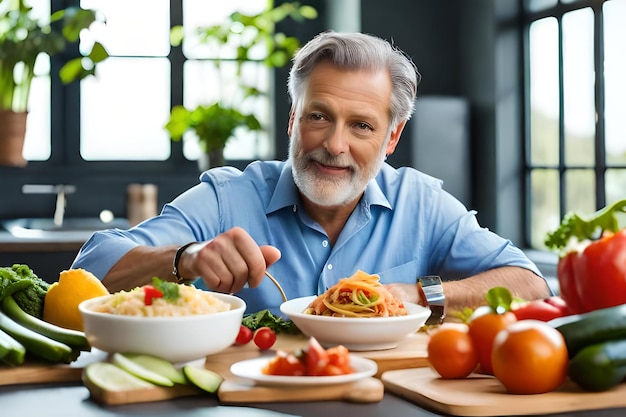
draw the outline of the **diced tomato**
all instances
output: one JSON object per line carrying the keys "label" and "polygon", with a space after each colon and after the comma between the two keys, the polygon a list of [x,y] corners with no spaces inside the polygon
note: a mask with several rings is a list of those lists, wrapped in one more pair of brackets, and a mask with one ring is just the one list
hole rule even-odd
{"label": "diced tomato", "polygon": [[155,298],[162,298],[163,296],[163,292],[151,285],[145,285],[143,286],[144,294],[144,303],[147,307],[148,306],[152,305]]}
{"label": "diced tomato", "polygon": [[311,337],[307,348],[304,354],[306,366],[307,375],[321,375],[329,362],[329,356],[327,352],[319,343],[315,338]]}
{"label": "diced tomato", "polygon": [[305,364],[298,359],[294,354],[282,351],[278,351],[275,357],[271,359],[267,367],[263,369],[263,373],[271,375],[294,376],[301,376],[305,375]]}

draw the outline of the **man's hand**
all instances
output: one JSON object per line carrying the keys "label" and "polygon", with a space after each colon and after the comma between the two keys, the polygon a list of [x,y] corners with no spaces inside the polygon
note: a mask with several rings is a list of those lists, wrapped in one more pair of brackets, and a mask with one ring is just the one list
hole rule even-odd
{"label": "man's hand", "polygon": [[179,265],[180,275],[188,278],[200,276],[209,288],[216,291],[227,293],[235,293],[242,289],[246,283],[251,287],[256,287],[262,282],[266,268],[282,257],[280,251],[271,245],[259,246],[243,228],[235,227],[209,241],[196,244],[189,247],[182,255]]}
{"label": "man's hand", "polygon": [[421,305],[423,306],[427,306],[426,300],[422,299],[420,292],[418,290],[418,285],[416,284],[394,283],[385,285],[386,288],[397,298],[403,301]]}

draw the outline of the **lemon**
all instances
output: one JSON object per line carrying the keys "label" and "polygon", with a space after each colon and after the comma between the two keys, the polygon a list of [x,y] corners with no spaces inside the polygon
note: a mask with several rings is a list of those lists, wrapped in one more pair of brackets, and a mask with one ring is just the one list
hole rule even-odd
{"label": "lemon", "polygon": [[88,271],[81,269],[70,269],[60,273],[59,280],[51,285],[46,294],[44,302],[43,319],[48,322],[63,327],[80,331],[84,331],[82,316],[77,306],[85,300],[109,294],[108,290],[97,277]]}

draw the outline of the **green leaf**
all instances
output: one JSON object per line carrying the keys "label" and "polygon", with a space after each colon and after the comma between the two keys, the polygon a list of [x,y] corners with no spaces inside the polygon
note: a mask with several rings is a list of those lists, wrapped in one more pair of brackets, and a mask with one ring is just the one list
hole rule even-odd
{"label": "green leaf", "polygon": [[168,301],[173,301],[177,300],[180,296],[179,289],[179,284],[172,282],[164,281],[157,277],[153,277],[152,281],[154,281],[152,285],[163,293],[163,298]]}
{"label": "green leaf", "polygon": [[511,307],[511,303],[513,302],[513,297],[511,293],[507,288],[503,287],[492,287],[486,294],[486,300],[488,304],[495,313],[501,314],[505,312],[510,311]]}

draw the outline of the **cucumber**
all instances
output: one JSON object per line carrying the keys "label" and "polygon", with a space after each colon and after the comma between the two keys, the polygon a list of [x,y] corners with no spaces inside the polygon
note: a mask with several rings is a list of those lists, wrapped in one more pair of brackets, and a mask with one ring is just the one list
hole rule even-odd
{"label": "cucumber", "polygon": [[181,369],[177,369],[172,363],[161,358],[145,354],[127,353],[123,355],[130,360],[143,367],[163,376],[175,384],[186,384],[187,381]]}
{"label": "cucumber", "polygon": [[70,363],[78,358],[80,352],[74,350],[69,346],[49,338],[41,334],[27,328],[17,323],[0,310],[0,329],[4,331],[23,345],[27,353],[42,359],[55,363]]}
{"label": "cucumber", "polygon": [[4,331],[0,330],[0,360],[9,365],[21,365],[24,361],[26,351],[23,345],[16,340]]}
{"label": "cucumber", "polygon": [[570,360],[568,368],[568,375],[572,381],[585,390],[592,391],[605,391],[621,383],[626,378],[626,340],[613,340],[606,342],[590,345],[582,349]]}
{"label": "cucumber", "polygon": [[574,357],[580,350],[587,346],[618,339],[626,339],[626,304],[597,310],[586,313],[554,319],[548,323],[560,332],[563,336],[565,340],[570,358]]}
{"label": "cucumber", "polygon": [[134,361],[124,354],[118,353],[114,353],[111,358],[111,362],[125,371],[137,377],[156,385],[165,386],[172,386],[175,384],[171,380],[158,373],[153,371]]}
{"label": "cucumber", "polygon": [[223,381],[223,377],[219,374],[206,368],[201,368],[190,365],[185,365],[182,369],[183,372],[188,381],[194,386],[204,391],[211,393],[215,393]]}
{"label": "cucumber", "polygon": [[2,310],[11,318],[19,324],[52,339],[65,344],[76,350],[83,351],[90,351],[91,347],[84,333],[76,330],[64,328],[42,320],[25,312],[17,303],[13,297],[9,295],[2,302]]}
{"label": "cucumber", "polygon": [[155,388],[156,386],[148,382],[129,373],[115,365],[107,362],[97,362],[87,365],[84,369],[82,375],[82,379],[85,384],[91,384],[105,390],[114,391],[128,391],[142,389]]}

